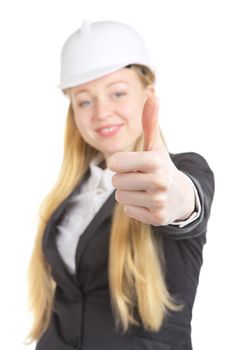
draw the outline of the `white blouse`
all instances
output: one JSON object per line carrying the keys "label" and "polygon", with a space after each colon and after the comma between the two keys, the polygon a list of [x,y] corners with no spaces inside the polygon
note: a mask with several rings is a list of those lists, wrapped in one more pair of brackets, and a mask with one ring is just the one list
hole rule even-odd
{"label": "white blouse", "polygon": [[[69,202],[68,209],[57,227],[58,229],[58,233],[56,237],[56,242],[58,250],[70,273],[75,273],[75,257],[76,249],[80,236],[103,204],[115,189],[112,184],[112,177],[115,173],[108,168],[102,169],[99,165],[104,159],[102,154],[98,154],[98,156],[90,162],[90,175],[86,181],[82,184],[79,192],[72,196]],[[173,222],[172,224],[181,227],[183,227],[199,217],[201,210],[200,200],[195,186],[192,181],[195,196],[197,212],[195,210],[187,220]]]}

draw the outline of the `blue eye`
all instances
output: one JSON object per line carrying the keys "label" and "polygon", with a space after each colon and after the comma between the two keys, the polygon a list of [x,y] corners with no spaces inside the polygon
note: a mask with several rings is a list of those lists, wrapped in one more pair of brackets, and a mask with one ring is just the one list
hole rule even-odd
{"label": "blue eye", "polygon": [[86,107],[92,102],[88,101],[82,101],[84,102],[80,102],[79,105],[81,107]]}
{"label": "blue eye", "polygon": [[117,92],[113,94],[117,97],[121,97],[125,95],[127,95],[123,92]]}

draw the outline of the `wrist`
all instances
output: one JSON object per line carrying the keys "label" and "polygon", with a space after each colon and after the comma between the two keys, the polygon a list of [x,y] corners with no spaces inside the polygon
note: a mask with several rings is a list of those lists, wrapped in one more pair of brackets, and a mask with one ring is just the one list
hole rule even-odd
{"label": "wrist", "polygon": [[176,221],[179,221],[188,219],[194,211],[195,209],[195,194],[193,189],[192,180],[185,174],[181,171],[179,171],[180,180],[180,186],[182,197],[181,202],[182,204],[180,208],[181,208],[181,212],[180,213],[176,219]]}

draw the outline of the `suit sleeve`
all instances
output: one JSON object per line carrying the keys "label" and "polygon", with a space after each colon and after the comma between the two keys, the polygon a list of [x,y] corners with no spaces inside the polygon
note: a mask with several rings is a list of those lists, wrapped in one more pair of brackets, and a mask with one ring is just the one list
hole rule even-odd
{"label": "suit sleeve", "polygon": [[204,157],[197,153],[193,152],[188,152],[184,153],[180,153],[174,154],[170,153],[171,158],[176,167],[184,173],[191,178],[197,189],[201,205],[201,211],[200,215],[197,220],[194,221],[183,227],[178,227],[170,224],[162,226],[156,226],[155,230],[160,233],[167,238],[174,239],[186,239],[196,237],[203,234],[207,233],[207,226],[211,211],[211,207],[214,195],[215,185],[214,174]]}

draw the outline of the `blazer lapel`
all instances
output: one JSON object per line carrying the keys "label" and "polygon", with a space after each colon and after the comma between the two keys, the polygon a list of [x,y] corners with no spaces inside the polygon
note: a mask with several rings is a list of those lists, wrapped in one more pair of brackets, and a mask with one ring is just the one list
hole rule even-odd
{"label": "blazer lapel", "polygon": [[81,235],[76,249],[76,273],[83,253],[89,241],[94,234],[95,234],[99,227],[107,217],[111,215],[116,201],[115,198],[115,189],[104,203],[100,209],[93,218],[84,231]]}
{"label": "blazer lapel", "polygon": [[[61,280],[63,287],[67,288],[67,291],[71,291],[71,287],[77,286],[78,280],[78,276],[71,274],[66,267],[64,262],[59,253],[56,243],[57,226],[60,219],[64,212],[69,201],[74,194],[78,192],[81,186],[89,175],[90,171],[89,168],[81,181],[68,196],[55,210],[52,214],[45,228],[42,244],[43,244],[43,250],[49,263],[51,264],[52,268],[52,273],[56,280]],[[76,273],[81,258],[84,251],[89,241],[103,221],[112,213],[114,207],[115,201],[115,192],[114,190],[93,218],[84,231],[81,235],[76,249],[75,264],[76,262]],[[77,288],[74,289],[78,292]]]}
{"label": "blazer lapel", "polygon": [[64,262],[59,253],[56,242],[57,226],[58,223],[65,210],[68,203],[73,194],[78,192],[83,182],[85,181],[89,174],[89,169],[88,169],[80,183],[76,185],[72,192],[65,199],[55,210],[50,217],[46,226],[43,237],[42,242],[43,251],[48,261],[52,268],[52,275],[56,282],[61,281],[63,288],[67,290],[68,294],[74,297],[76,297],[80,292],[78,288],[74,288],[77,283],[75,275],[70,274]]}

